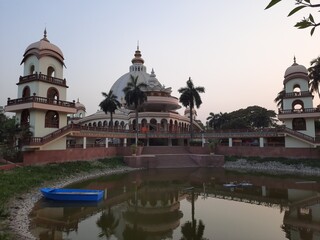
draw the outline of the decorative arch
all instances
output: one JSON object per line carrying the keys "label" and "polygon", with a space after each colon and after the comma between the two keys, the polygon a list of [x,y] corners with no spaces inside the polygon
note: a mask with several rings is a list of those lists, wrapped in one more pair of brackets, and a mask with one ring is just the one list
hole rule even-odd
{"label": "decorative arch", "polygon": [[103,127],[107,127],[107,121],[105,119],[103,122]]}
{"label": "decorative arch", "polygon": [[168,129],[167,130],[168,124],[168,123],[167,119],[161,119],[160,126],[161,124],[161,130],[163,131],[167,131]]}
{"label": "decorative arch", "polygon": [[124,121],[121,121],[120,125],[122,130],[123,129],[125,128],[125,124]]}
{"label": "decorative arch", "polygon": [[306,122],[304,118],[294,118],[292,121],[292,126],[293,130],[306,130]]}
{"label": "decorative arch", "polygon": [[98,127],[102,127],[102,122],[100,120],[98,123]]}
{"label": "decorative arch", "polygon": [[304,109],[304,102],[298,99],[292,102],[292,107],[293,111],[298,112],[302,112]]}
{"label": "decorative arch", "polygon": [[25,86],[22,92],[22,96],[23,98],[28,97],[30,97],[30,87],[29,86]]}
{"label": "decorative arch", "polygon": [[119,121],[117,119],[114,124],[114,128],[117,129],[119,128]]}
{"label": "decorative arch", "polygon": [[57,89],[53,87],[50,87],[47,91],[47,97],[50,103],[57,102],[59,99],[59,93]]}
{"label": "decorative arch", "polygon": [[157,120],[154,118],[153,117],[150,121],[149,128],[150,131],[157,131]]}
{"label": "decorative arch", "polygon": [[30,113],[28,109],[24,109],[21,114],[21,118],[20,122],[21,126],[29,126],[30,124]]}
{"label": "decorative arch", "polygon": [[47,70],[47,75],[51,77],[55,77],[55,69],[51,66],[49,66]]}
{"label": "decorative arch", "polygon": [[293,92],[300,93],[301,92],[301,88],[299,84],[295,84],[293,87]]}
{"label": "decorative arch", "polygon": [[35,66],[32,64],[29,69],[29,75],[31,75],[35,74]]}
{"label": "decorative arch", "polygon": [[49,110],[50,111],[47,111],[45,118],[45,128],[59,128],[59,116],[58,112]]}
{"label": "decorative arch", "polygon": [[96,127],[97,125],[97,123],[95,122],[93,122],[93,127]]}

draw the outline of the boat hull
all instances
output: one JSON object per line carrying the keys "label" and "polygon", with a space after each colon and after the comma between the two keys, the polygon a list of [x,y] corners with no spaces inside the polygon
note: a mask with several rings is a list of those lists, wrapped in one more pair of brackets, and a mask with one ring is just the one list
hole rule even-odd
{"label": "boat hull", "polygon": [[78,189],[68,189],[58,188],[60,189],[52,188],[41,188],[40,190],[44,197],[48,198],[49,199],[60,201],[98,201],[102,199],[104,195],[104,191],[102,190],[98,190]]}

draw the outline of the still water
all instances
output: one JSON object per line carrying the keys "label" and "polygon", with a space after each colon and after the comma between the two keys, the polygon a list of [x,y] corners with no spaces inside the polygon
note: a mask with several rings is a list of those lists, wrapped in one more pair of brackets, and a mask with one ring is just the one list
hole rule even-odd
{"label": "still water", "polygon": [[[31,232],[40,240],[99,240],[103,239],[116,240],[158,240],[162,239],[227,240],[280,240],[284,239],[297,240],[320,239],[320,180],[315,178],[305,179],[289,176],[266,176],[257,174],[253,175],[230,172],[220,169],[161,169],[136,171],[93,179],[68,186],[74,188],[101,189],[106,190],[105,199],[98,203],[79,203],[55,202],[42,199],[36,204],[30,216],[31,220]],[[232,182],[249,182],[253,186],[228,188],[222,184]]]}

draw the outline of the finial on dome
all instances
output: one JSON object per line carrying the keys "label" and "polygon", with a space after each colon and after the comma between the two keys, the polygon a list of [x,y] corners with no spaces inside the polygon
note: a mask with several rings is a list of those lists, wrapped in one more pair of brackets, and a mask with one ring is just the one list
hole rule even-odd
{"label": "finial on dome", "polygon": [[294,64],[296,64],[296,58],[294,54]]}
{"label": "finial on dome", "polygon": [[43,39],[41,39],[49,42],[49,40],[47,38],[47,31],[45,26],[44,32]]}
{"label": "finial on dome", "polygon": [[139,39],[137,42],[137,49],[139,52]]}
{"label": "finial on dome", "polygon": [[151,73],[151,74],[155,74],[154,71],[153,67]]}

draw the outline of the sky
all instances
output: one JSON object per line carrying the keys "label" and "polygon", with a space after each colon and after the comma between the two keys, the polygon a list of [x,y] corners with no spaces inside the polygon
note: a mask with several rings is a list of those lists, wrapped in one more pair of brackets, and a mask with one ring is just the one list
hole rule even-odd
{"label": "sky", "polygon": [[[294,56],[299,64],[309,67],[311,60],[319,56],[319,46],[320,28],[311,37],[308,30],[299,30],[293,27],[296,22],[309,14],[308,10],[302,11],[290,17],[286,17],[294,6],[294,0],[288,0],[281,2],[269,10],[264,10],[270,0],[160,0],[130,0],[70,0],[66,1],[30,0],[26,1],[16,0],[0,0],[0,106],[6,105],[8,98],[17,98],[17,83],[23,72],[23,67],[20,63],[26,48],[32,43],[41,40],[46,27],[48,39],[62,50],[65,60],[64,76],[68,84],[67,101],[78,100],[86,106],[87,115],[95,113],[99,108],[99,104],[103,99],[101,92],[108,92],[115,81],[128,71],[138,43],[149,74],[153,68],[159,82],[168,87],[172,87],[172,95],[179,97],[178,89],[186,86],[186,82],[190,76],[196,86],[205,86],[205,93],[201,94],[203,103],[197,111],[198,119],[205,123],[210,113],[229,112],[250,106],[257,105],[277,112],[277,107],[273,100],[282,89],[285,70],[292,65]],[[314,99],[314,107],[320,103],[317,94]],[[183,108],[178,112],[183,113]]]}

